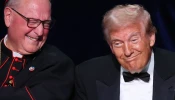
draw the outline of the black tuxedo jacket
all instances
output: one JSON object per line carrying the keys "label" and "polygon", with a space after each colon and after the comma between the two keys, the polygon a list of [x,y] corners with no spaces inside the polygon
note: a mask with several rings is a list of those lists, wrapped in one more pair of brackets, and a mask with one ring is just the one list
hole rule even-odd
{"label": "black tuxedo jacket", "polygon": [[[68,100],[72,97],[74,86],[74,65],[71,59],[55,47],[47,44],[44,45],[42,49],[35,54],[33,55],[24,56],[21,60],[19,57],[16,61],[16,58],[12,57],[12,51],[6,48],[4,44],[2,42],[1,49],[1,57],[0,74],[0,100]],[[14,84],[10,85],[8,82],[9,78],[9,76],[13,76],[13,78]],[[30,69],[32,65],[35,68],[32,72]],[[24,68],[20,67],[21,63],[22,63],[23,67]],[[16,67],[15,71],[14,67]]]}
{"label": "black tuxedo jacket", "polygon": [[[96,58],[95,58],[88,61],[84,62],[76,67],[76,91],[75,100],[119,100],[120,92],[120,66],[121,66],[117,61],[113,54],[105,56]],[[157,49],[154,49],[154,60],[155,58],[154,67],[154,71],[153,90],[153,100],[175,100],[175,53],[160,49],[155,48]]]}

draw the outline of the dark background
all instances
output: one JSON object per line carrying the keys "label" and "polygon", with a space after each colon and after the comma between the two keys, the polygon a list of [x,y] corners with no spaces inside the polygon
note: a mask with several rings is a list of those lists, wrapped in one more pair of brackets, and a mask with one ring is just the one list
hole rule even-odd
{"label": "dark background", "polygon": [[[107,11],[115,6],[115,5],[120,4],[131,4],[135,3],[143,5],[150,13],[153,21],[153,23],[156,27],[158,32],[157,32],[156,36],[157,38],[156,42],[156,46],[172,51],[175,51],[175,5],[173,1],[167,0],[159,1],[161,0],[52,0],[52,16],[56,19],[56,23],[53,29],[50,31],[48,40],[46,41],[50,44],[54,44],[55,45],[66,54],[77,64],[94,57],[105,55],[110,53],[109,47],[103,37],[103,34],[101,24],[102,18],[106,11]],[[6,35],[6,30],[3,19],[3,13],[4,1],[6,0],[0,0],[0,38],[4,37],[5,33]]]}

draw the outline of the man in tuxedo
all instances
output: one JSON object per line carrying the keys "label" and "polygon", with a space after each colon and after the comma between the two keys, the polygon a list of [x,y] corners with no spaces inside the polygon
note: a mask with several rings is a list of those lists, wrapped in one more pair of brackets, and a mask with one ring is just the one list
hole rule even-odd
{"label": "man in tuxedo", "polygon": [[7,33],[5,37],[0,41],[0,100],[70,100],[72,96],[74,87],[74,65],[71,59],[62,52],[57,48],[55,46],[44,43],[46,42],[49,31],[52,27],[54,22],[53,18],[51,18],[51,0],[6,0],[4,11],[4,21],[7,28]]}
{"label": "man in tuxedo", "polygon": [[82,63],[76,67],[76,95],[75,100],[174,100],[175,88],[175,65],[174,61],[175,57],[175,53],[157,48],[153,47],[155,43],[155,37],[156,29],[153,25],[151,20],[150,15],[141,5],[133,4],[134,5],[127,4],[129,5],[118,5],[109,11],[105,14],[103,20],[103,24],[104,34],[107,42],[110,47],[112,54],[96,58],[86,61]]}

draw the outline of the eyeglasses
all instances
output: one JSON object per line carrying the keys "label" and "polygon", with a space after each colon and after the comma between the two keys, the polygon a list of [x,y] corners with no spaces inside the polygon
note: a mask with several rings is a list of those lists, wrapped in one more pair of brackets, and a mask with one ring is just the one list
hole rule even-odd
{"label": "eyeglasses", "polygon": [[27,21],[27,26],[30,28],[36,28],[37,27],[42,23],[44,29],[51,29],[53,26],[55,22],[55,20],[54,19],[50,20],[46,20],[42,21],[40,19],[28,18],[23,15],[14,9],[12,8],[10,8],[14,11]]}

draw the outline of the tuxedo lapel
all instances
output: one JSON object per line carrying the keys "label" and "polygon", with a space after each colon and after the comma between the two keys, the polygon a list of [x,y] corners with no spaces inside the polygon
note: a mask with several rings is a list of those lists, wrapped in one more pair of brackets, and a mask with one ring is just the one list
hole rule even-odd
{"label": "tuxedo lapel", "polygon": [[173,84],[175,81],[175,76],[171,77],[170,79],[164,80],[160,77],[159,77],[157,73],[155,72],[154,76],[155,75],[154,85],[153,92],[153,100],[174,100],[175,98],[175,84]]}
{"label": "tuxedo lapel", "polygon": [[158,72],[154,71],[154,75],[153,88],[153,100],[166,100],[164,95],[162,91],[162,85],[164,81],[157,73]]}
{"label": "tuxedo lapel", "polygon": [[97,80],[96,82],[97,90],[98,100],[119,100],[119,98],[120,86],[119,81],[116,81],[113,85],[109,86],[105,84],[104,83]]}
{"label": "tuxedo lapel", "polygon": [[153,100],[173,100],[175,99],[174,95],[175,97],[175,77],[174,72],[175,74],[175,70],[174,66],[175,67],[173,62],[174,62],[171,57],[172,56],[168,55],[167,51],[156,49],[154,49],[155,57],[155,62],[154,69],[155,67],[154,73],[153,94]]}
{"label": "tuxedo lapel", "polygon": [[109,74],[107,74],[101,79],[97,79],[96,82],[97,94],[98,100],[119,100],[120,88],[120,65],[116,60],[114,57],[112,58],[113,64],[109,64],[109,65],[106,70],[106,72]]}

